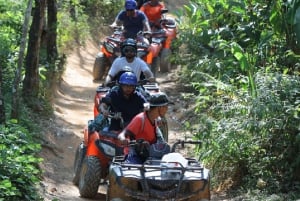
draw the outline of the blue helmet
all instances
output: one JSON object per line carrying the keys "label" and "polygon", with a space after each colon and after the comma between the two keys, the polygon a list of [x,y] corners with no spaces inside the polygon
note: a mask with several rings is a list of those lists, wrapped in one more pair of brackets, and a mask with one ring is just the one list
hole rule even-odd
{"label": "blue helmet", "polygon": [[138,85],[137,80],[137,78],[135,74],[131,72],[127,72],[123,73],[120,77],[119,82],[119,84],[129,85],[133,85],[134,86]]}
{"label": "blue helmet", "polygon": [[128,10],[132,10],[136,9],[137,5],[135,0],[126,0],[125,5],[125,9]]}

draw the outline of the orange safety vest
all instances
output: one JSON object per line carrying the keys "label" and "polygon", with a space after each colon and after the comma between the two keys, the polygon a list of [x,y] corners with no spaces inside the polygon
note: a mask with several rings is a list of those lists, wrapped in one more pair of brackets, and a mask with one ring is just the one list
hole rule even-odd
{"label": "orange safety vest", "polygon": [[140,9],[140,10],[144,12],[148,19],[150,23],[156,23],[154,24],[158,23],[161,18],[161,10],[165,8],[164,4],[163,4],[159,2],[158,5],[154,6],[152,6],[151,7],[150,2],[148,2],[144,4]]}

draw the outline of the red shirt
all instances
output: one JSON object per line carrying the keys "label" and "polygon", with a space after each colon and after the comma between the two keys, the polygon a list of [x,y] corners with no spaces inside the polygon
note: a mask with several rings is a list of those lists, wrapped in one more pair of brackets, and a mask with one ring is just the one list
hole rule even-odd
{"label": "red shirt", "polygon": [[150,2],[148,2],[144,4],[143,5],[140,9],[142,11],[143,11],[148,18],[149,22],[157,24],[161,18],[161,10],[165,8],[164,4],[163,4],[159,2],[158,5],[154,6],[152,6],[151,7]]}
{"label": "red shirt", "polygon": [[156,141],[156,126],[152,124],[150,120],[148,118],[145,112],[142,112],[135,116],[132,120],[127,126],[126,129],[135,135],[136,139],[143,139],[147,141],[151,144],[155,143]]}

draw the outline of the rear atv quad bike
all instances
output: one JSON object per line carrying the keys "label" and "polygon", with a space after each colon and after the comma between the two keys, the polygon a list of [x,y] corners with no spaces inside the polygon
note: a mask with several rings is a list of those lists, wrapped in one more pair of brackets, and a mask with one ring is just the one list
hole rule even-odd
{"label": "rear atv quad bike", "polygon": [[107,36],[101,43],[99,52],[97,53],[93,68],[93,79],[94,81],[98,81],[102,79],[114,60],[121,55],[120,44],[126,39],[123,35],[122,28],[120,27],[115,27],[114,30],[113,34],[111,36]]}
{"label": "rear atv quad bike", "polygon": [[160,48],[159,58],[160,72],[163,73],[169,72],[171,68],[171,64],[170,57],[172,54],[172,42],[176,39],[177,35],[177,28],[176,23],[174,19],[166,16],[166,14],[168,11],[168,9],[164,9],[160,12],[162,12],[162,16],[160,24],[160,29],[156,30],[157,31],[152,30],[152,33],[154,33],[154,36],[159,39],[162,45],[161,50]]}
{"label": "rear atv quad bike", "polygon": [[169,154],[165,154],[159,159],[151,156],[151,151],[148,159],[142,164],[135,164],[127,163],[125,156],[121,156],[115,157],[109,169],[109,173],[108,177],[109,181],[106,197],[106,201],[140,201],[142,200],[153,201],[206,201],[210,200],[210,181],[209,170],[204,167],[196,160],[192,158],[186,158],[175,152],[176,145],[195,144],[199,144],[202,142],[196,141],[178,141],[173,145]]}

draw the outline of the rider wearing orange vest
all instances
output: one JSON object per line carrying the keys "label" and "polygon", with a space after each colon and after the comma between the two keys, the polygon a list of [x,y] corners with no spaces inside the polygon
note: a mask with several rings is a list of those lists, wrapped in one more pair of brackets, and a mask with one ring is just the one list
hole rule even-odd
{"label": "rider wearing orange vest", "polygon": [[159,0],[151,0],[145,3],[144,3],[140,9],[140,10],[144,12],[148,19],[151,27],[153,26],[160,27],[161,14],[161,10],[165,9],[165,7],[163,3],[159,2]]}

